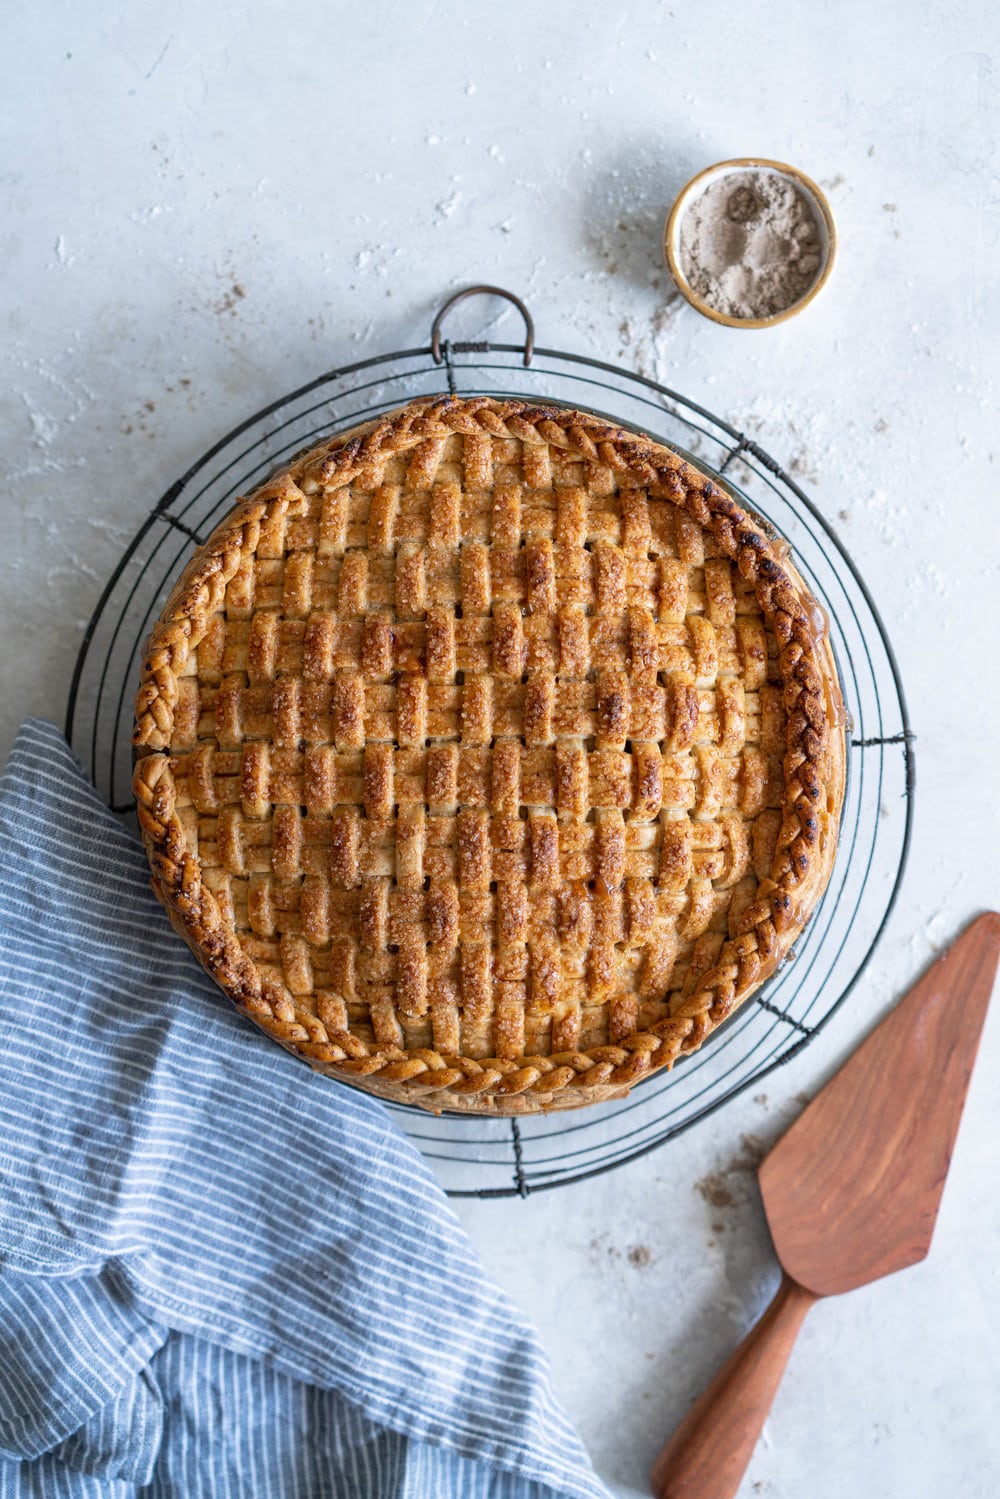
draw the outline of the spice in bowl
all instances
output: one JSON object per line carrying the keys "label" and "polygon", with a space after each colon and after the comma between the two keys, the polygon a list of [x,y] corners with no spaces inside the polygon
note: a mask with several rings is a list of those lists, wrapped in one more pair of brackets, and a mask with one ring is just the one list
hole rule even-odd
{"label": "spice in bowl", "polygon": [[833,259],[834,231],[828,204],[819,189],[800,173],[779,163],[747,161],[720,164],[695,178],[678,197],[666,226],[665,249],[671,270],[686,298],[705,315],[732,326],[759,327],[783,320],[811,300],[828,275]]}

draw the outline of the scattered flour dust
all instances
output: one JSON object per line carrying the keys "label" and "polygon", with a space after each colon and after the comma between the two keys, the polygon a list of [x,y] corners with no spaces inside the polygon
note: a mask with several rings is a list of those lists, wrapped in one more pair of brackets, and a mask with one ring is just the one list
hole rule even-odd
{"label": "scattered flour dust", "polygon": [[462,193],[456,187],[447,198],[437,203],[436,208],[437,214],[442,218],[446,219],[452,216],[462,201]]}
{"label": "scattered flour dust", "polygon": [[21,399],[27,411],[31,425],[32,433],[32,444],[37,448],[47,448],[57,435],[58,426],[55,420],[48,414],[37,407],[29,398],[27,394],[22,392]]}
{"label": "scattered flour dust", "polygon": [[669,349],[676,316],[683,304],[677,291],[666,293],[666,298],[656,310],[649,321],[632,317],[623,317],[618,330],[621,356],[628,358],[638,374],[661,383],[667,383],[671,365]]}

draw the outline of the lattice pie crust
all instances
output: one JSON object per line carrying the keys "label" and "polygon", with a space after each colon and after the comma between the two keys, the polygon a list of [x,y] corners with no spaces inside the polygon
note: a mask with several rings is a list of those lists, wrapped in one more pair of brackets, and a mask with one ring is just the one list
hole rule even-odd
{"label": "lattice pie crust", "polygon": [[604,1101],[697,1047],[786,957],[825,886],[835,854],[844,772],[843,712],[822,616],[789,563],[723,487],[663,446],[580,412],[478,398],[419,401],[306,453],[236,506],[183,572],[149,641],[137,697],[135,791],[155,889],[179,931],[241,1011],[312,1066],[392,1099],[478,1113],[523,1113]]}

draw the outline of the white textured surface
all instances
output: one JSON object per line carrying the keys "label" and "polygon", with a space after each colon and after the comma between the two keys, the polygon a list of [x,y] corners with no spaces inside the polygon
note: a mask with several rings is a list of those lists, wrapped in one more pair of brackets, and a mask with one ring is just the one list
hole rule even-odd
{"label": "white textured surface", "polygon": [[[7,6],[2,244],[4,522],[0,593],[5,632],[0,752],[29,710],[60,720],[80,633],[108,573],[154,496],[215,438],[250,411],[332,364],[423,341],[443,293],[470,280],[499,280],[529,299],[542,342],[632,362],[749,429],[799,476],[852,549],[894,636],[919,742],[915,845],[902,900],[867,980],[817,1043],[767,1084],[767,1103],[745,1097],[669,1147],[606,1178],[527,1201],[463,1205],[462,1215],[489,1265],[540,1322],[559,1385],[605,1476],[622,1496],[642,1495],[654,1450],[763,1304],[777,1277],[751,1173],[730,1172],[717,1208],[695,1186],[739,1157],[747,1133],[767,1142],[939,946],[979,907],[998,904],[997,405],[998,348],[997,21],[993,6],[837,0],[821,8],[637,2],[598,16],[578,4],[278,3],[121,6]],[[988,1026],[930,1261],[811,1313],[741,1494],[985,1499],[1000,1491],[1000,1287],[996,1141],[1000,1136],[1000,1015]],[[671,194],[697,168],[744,153],[790,159],[828,186],[842,241],[831,285],[807,314],[776,330],[742,334],[711,325],[672,298],[657,246]],[[503,315],[497,337],[516,338],[514,315]]]}

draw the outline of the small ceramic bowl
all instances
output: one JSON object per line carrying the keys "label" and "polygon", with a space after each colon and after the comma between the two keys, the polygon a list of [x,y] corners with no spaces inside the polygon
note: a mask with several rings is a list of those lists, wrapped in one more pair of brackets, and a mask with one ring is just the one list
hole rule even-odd
{"label": "small ceramic bowl", "polygon": [[[671,273],[681,293],[696,310],[712,320],[732,328],[755,329],[773,326],[786,320],[803,310],[815,298],[830,276],[836,252],[836,230],[829,202],[820,187],[801,171],[787,164],[769,159],[740,158],[720,162],[701,171],[686,184],[676,198],[666,222],[664,233],[664,254]],[[695,292],[684,274],[680,253],[681,225],[688,208],[717,178],[752,171],[767,172],[785,177],[799,189],[812,209],[820,241],[820,265],[808,290],[796,301],[782,311],[763,318],[737,318],[716,309]]]}

